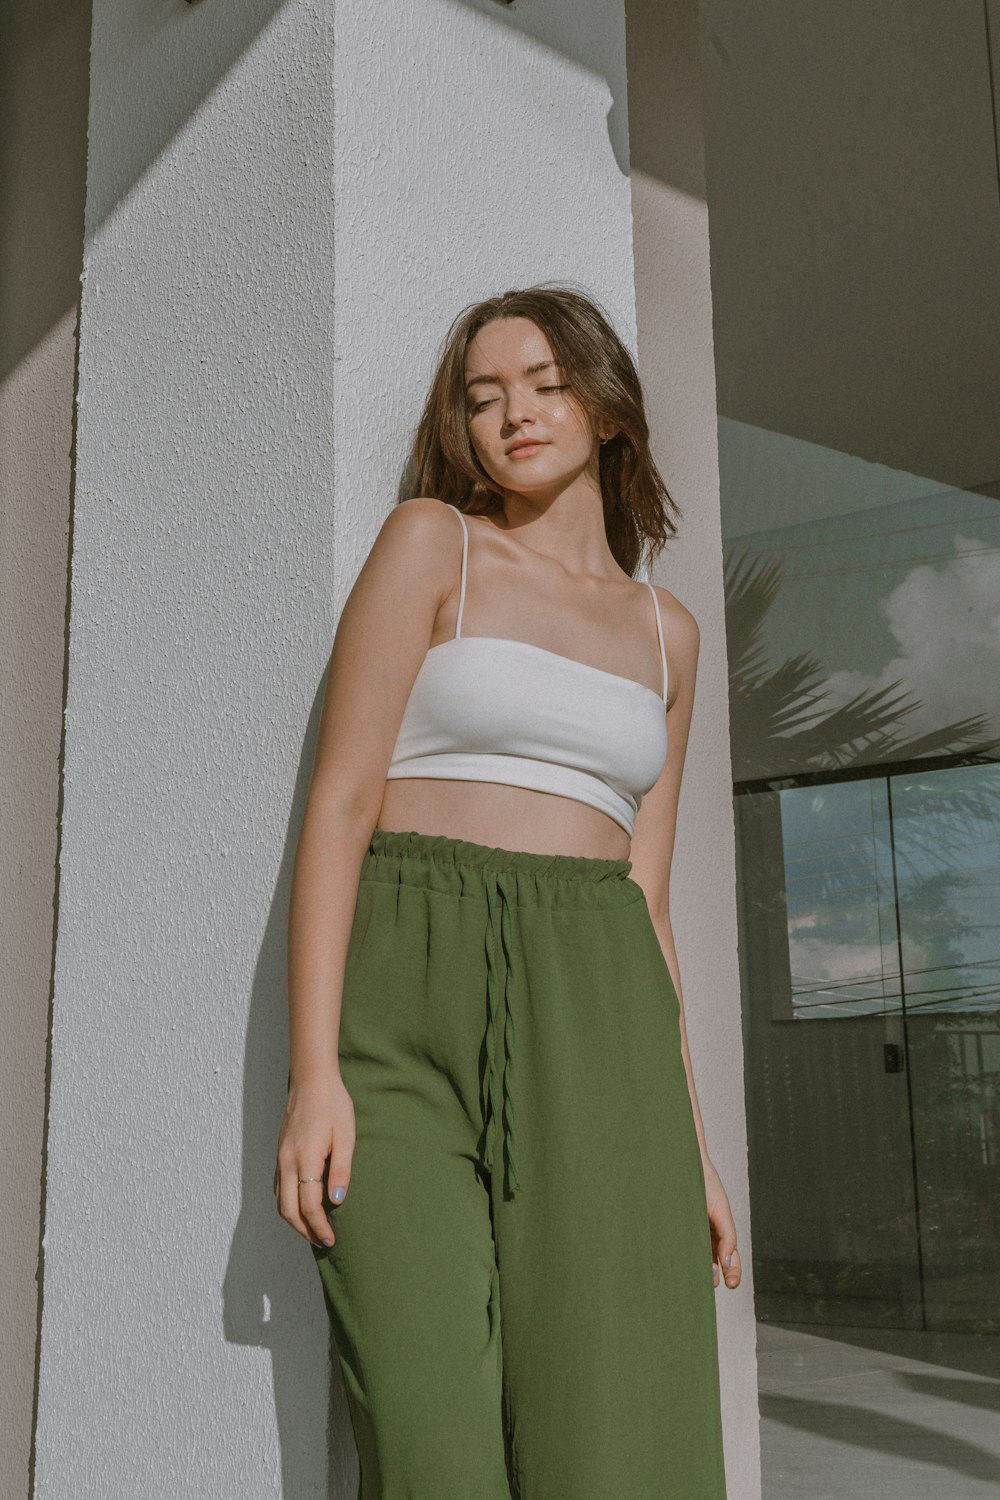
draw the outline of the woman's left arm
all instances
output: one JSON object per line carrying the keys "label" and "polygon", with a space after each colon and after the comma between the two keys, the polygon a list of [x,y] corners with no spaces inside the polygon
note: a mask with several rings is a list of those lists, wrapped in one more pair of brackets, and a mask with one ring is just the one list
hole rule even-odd
{"label": "woman's left arm", "polygon": [[681,783],[693,708],[701,632],[693,615],[669,592],[657,584],[655,589],[662,618],[668,657],[668,701],[667,706],[668,752],[666,764],[654,787],[644,797],[636,819],[631,846],[632,878],[640,885],[678,997],[682,1055],[703,1168],[713,1253],[713,1284],[718,1286],[720,1267],[725,1284],[732,1289],[741,1283],[741,1270],[735,1225],[728,1197],[709,1153],[695,1085],[687,1036],[681,980],[669,909],[669,887]]}

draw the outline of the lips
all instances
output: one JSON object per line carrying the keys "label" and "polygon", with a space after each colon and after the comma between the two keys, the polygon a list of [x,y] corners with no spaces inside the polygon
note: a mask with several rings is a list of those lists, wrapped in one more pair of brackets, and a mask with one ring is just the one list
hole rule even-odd
{"label": "lips", "polygon": [[507,451],[507,456],[511,457],[515,457],[523,455],[526,457],[537,451],[547,444],[542,440],[526,440],[514,444]]}

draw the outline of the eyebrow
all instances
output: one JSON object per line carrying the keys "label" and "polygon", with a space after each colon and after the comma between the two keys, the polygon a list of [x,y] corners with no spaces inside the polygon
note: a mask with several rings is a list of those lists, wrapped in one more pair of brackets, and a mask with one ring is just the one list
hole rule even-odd
{"label": "eyebrow", "polygon": [[[522,374],[528,375],[536,373],[549,368],[558,368],[556,362],[547,360],[524,367]],[[497,385],[501,383],[498,377],[487,375],[472,377],[466,384],[466,390],[469,391],[473,385],[486,383]]]}

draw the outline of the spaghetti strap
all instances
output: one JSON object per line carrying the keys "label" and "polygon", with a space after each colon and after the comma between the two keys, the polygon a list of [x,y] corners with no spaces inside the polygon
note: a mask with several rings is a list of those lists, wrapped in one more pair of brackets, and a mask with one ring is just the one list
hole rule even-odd
{"label": "spaghetti strap", "polygon": [[667,664],[661,616],[658,600],[653,586],[649,581],[643,579],[650,591],[653,601],[661,659],[663,678],[663,685],[662,696],[665,703],[667,698],[668,684]]}
{"label": "spaghetti strap", "polygon": [[455,639],[460,638],[461,634],[461,627],[465,601],[468,557],[468,530],[467,523],[463,514],[457,507],[451,506],[458,516],[463,529],[463,549],[461,571],[461,580],[459,606],[456,623]]}

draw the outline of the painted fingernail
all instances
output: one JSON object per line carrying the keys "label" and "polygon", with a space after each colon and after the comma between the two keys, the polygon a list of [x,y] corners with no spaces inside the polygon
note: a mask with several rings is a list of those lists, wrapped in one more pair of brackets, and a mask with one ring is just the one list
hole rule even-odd
{"label": "painted fingernail", "polygon": [[323,1239],[322,1244],[326,1247],[332,1247],[333,1243],[334,1243],[332,1239]]}
{"label": "painted fingernail", "polygon": [[339,1186],[334,1189],[332,1195],[332,1202],[339,1203],[344,1200],[346,1193],[346,1188]]}
{"label": "painted fingernail", "polygon": [[732,1253],[726,1255],[725,1259],[725,1263],[727,1268],[731,1265],[732,1257]]}

